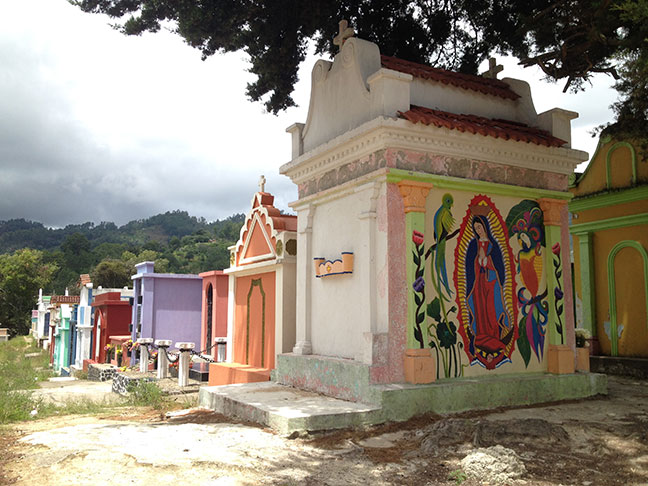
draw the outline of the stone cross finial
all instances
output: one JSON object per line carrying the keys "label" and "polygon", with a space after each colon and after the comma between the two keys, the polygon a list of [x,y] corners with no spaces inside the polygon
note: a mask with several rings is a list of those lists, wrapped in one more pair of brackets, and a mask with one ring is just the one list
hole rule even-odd
{"label": "stone cross finial", "polygon": [[492,58],[489,58],[489,68],[486,72],[482,73],[482,77],[493,79],[497,79],[497,74],[502,71],[504,69],[502,65],[497,65],[496,60],[493,56]]}
{"label": "stone cross finial", "polygon": [[343,45],[347,38],[353,37],[355,33],[354,29],[352,27],[348,27],[348,22],[345,20],[341,20],[339,23],[339,32],[337,36],[335,36],[333,41],[335,45],[339,46],[339,50],[341,50]]}
{"label": "stone cross finial", "polygon": [[265,192],[265,186],[266,180],[264,176],[265,175],[261,175],[259,179],[259,183],[258,184],[260,193],[261,192]]}

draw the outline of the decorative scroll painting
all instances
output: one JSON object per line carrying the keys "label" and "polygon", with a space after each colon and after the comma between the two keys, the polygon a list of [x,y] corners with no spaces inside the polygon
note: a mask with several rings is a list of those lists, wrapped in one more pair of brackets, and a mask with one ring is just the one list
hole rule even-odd
{"label": "decorative scroll painting", "polygon": [[508,230],[498,210],[490,199],[484,195],[478,195],[472,199],[460,227],[455,254],[454,280],[459,323],[459,332],[463,340],[465,351],[472,365],[478,364],[490,370],[511,362],[511,356],[518,336],[517,321],[517,302],[514,297],[516,291],[514,259],[509,242]]}
{"label": "decorative scroll painting", "polygon": [[519,351],[527,367],[531,358],[531,353],[535,354],[538,361],[542,361],[549,310],[546,281],[543,277],[544,273],[544,261],[546,248],[543,212],[536,201],[528,200],[523,200],[510,210],[506,219],[506,223],[511,240],[516,240],[518,248],[516,259],[518,278],[517,300],[520,313],[518,328],[519,336],[517,342]]}

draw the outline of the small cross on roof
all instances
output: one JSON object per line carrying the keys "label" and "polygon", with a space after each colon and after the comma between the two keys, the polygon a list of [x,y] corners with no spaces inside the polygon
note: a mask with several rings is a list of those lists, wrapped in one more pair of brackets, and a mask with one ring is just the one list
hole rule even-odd
{"label": "small cross on roof", "polygon": [[494,57],[490,57],[492,58],[489,58],[489,68],[486,72],[482,73],[482,76],[486,78],[494,79],[498,79],[496,75],[504,69],[502,65],[497,65],[496,60]]}
{"label": "small cross on roof", "polygon": [[333,41],[335,45],[339,46],[339,50],[341,50],[343,45],[347,38],[353,37],[355,33],[354,29],[352,27],[348,27],[348,22],[345,20],[341,20],[339,23],[339,32],[337,36],[335,36]]}
{"label": "small cross on roof", "polygon": [[265,186],[266,180],[264,176],[265,175],[261,175],[259,179],[259,183],[258,184],[260,193],[261,192],[265,192]]}

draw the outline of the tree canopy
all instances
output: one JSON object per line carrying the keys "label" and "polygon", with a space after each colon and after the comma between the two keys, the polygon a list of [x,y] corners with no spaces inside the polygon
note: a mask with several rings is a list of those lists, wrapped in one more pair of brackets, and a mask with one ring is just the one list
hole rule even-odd
{"label": "tree canopy", "polygon": [[23,249],[10,254],[0,254],[0,325],[9,329],[11,335],[20,334],[26,334],[30,328],[30,312],[34,307],[39,288],[45,287],[50,281],[54,273],[58,270],[55,264],[45,264],[41,250]]}
{"label": "tree canopy", "polygon": [[462,72],[475,73],[480,63],[493,53],[516,56],[524,66],[538,65],[550,80],[563,81],[565,89],[584,89],[594,73],[606,73],[618,79],[617,89],[622,96],[614,106],[617,117],[616,128],[644,133],[635,126],[647,126],[648,72],[645,50],[648,37],[648,0],[389,0],[359,0],[354,2],[305,0],[277,0],[265,2],[244,0],[73,0],[85,12],[104,13],[117,20],[116,27],[126,34],[137,35],[170,26],[190,45],[201,50],[203,59],[216,53],[242,50],[248,55],[256,81],[246,86],[250,100],[264,102],[267,110],[274,114],[295,104],[291,96],[300,64],[305,58],[308,42],[314,41],[317,52],[335,54],[337,50],[332,41],[338,30],[337,20],[348,19],[360,37],[377,43],[385,54]]}

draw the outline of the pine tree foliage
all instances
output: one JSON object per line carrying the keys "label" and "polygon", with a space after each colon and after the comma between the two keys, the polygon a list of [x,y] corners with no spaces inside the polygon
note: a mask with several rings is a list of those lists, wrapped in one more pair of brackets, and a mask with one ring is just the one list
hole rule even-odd
{"label": "pine tree foliage", "polygon": [[116,20],[115,26],[127,35],[158,31],[163,27],[173,29],[190,45],[200,50],[204,59],[218,52],[244,51],[250,59],[250,71],[258,77],[246,87],[250,100],[264,102],[267,110],[275,114],[295,104],[291,96],[300,63],[304,60],[309,42],[314,42],[318,53],[336,54],[337,50],[332,41],[337,32],[339,19],[347,19],[360,37],[378,43],[382,53],[463,72],[475,73],[480,63],[494,53],[516,56],[524,67],[538,65],[550,80],[563,82],[565,91],[585,89],[595,73],[605,73],[615,77],[621,98],[614,107],[618,122],[627,128],[646,122],[645,102],[647,18],[648,0],[360,0],[356,1],[280,0],[266,1],[245,0],[73,0],[83,11],[106,14]]}

